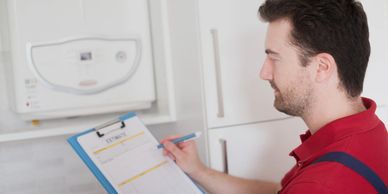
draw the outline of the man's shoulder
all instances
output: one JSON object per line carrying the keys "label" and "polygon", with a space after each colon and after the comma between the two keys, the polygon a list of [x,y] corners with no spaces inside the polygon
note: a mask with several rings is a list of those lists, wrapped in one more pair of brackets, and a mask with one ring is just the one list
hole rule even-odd
{"label": "man's shoulder", "polygon": [[369,183],[361,176],[351,169],[339,163],[333,162],[321,162],[308,166],[296,177],[291,181],[284,193],[342,193],[344,194],[349,193],[355,194],[360,193],[370,193],[374,191],[373,186]]}

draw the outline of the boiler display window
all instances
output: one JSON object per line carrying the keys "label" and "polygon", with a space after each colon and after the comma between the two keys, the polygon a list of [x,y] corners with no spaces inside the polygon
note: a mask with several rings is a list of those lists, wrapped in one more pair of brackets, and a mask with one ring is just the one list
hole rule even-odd
{"label": "boiler display window", "polygon": [[80,53],[80,60],[83,61],[88,61],[92,60],[92,53],[90,52],[84,52]]}

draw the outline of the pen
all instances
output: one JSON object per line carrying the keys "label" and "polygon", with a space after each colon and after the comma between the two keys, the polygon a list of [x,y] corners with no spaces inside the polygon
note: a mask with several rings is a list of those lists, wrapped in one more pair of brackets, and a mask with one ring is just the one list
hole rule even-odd
{"label": "pen", "polygon": [[[171,142],[175,144],[191,140],[195,139],[199,137],[200,137],[201,133],[202,132],[194,132],[196,133],[192,133],[178,138],[171,141]],[[158,149],[163,148],[164,148],[164,145],[163,144],[159,144],[157,147]]]}

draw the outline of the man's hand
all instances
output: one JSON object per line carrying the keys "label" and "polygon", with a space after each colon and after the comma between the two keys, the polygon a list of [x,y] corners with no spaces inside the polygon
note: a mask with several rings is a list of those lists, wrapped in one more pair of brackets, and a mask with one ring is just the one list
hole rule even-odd
{"label": "man's hand", "polygon": [[206,166],[200,161],[195,141],[189,141],[176,144],[171,143],[171,140],[181,137],[179,136],[169,136],[161,141],[161,142],[164,146],[163,154],[166,155],[175,161],[180,168],[185,172],[191,176],[193,176],[201,173],[205,171],[206,170]]}
{"label": "man's hand", "polygon": [[181,137],[179,136],[171,136],[162,140],[161,142],[164,146],[163,154],[168,156],[176,162],[179,167],[198,183],[203,187],[210,193],[234,194],[239,193],[255,193],[272,194],[276,193],[277,189],[277,184],[269,182],[256,180],[250,180],[236,177],[225,174],[211,169],[205,166],[199,159],[196,145],[194,141],[183,142],[175,145],[170,141],[174,139]]}

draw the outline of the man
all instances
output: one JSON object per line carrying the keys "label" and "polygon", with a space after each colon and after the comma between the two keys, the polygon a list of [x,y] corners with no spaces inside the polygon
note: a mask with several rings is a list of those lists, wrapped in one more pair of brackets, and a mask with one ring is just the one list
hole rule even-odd
{"label": "man", "polygon": [[[187,142],[176,145],[168,141],[176,137],[170,137],[162,141],[165,146],[165,153],[176,161],[179,166],[210,193],[234,194],[249,193],[314,193],[364,193],[388,193],[386,186],[388,182],[388,140],[387,131],[384,125],[375,114],[376,104],[372,100],[360,97],[363,87],[363,82],[370,53],[369,34],[366,16],[360,3],[353,0],[267,0],[259,9],[260,17],[269,23],[265,44],[267,56],[260,72],[260,78],[269,81],[274,90],[275,100],[274,105],[276,109],[287,114],[301,117],[310,129],[301,138],[303,143],[289,154],[296,159],[297,163],[284,177],[280,184],[255,180],[248,180],[224,174],[205,167],[198,158],[195,142]],[[357,164],[355,169],[347,166],[345,159],[352,164]],[[360,169],[368,171],[367,175],[361,173]],[[371,173],[374,180],[369,181]]]}

